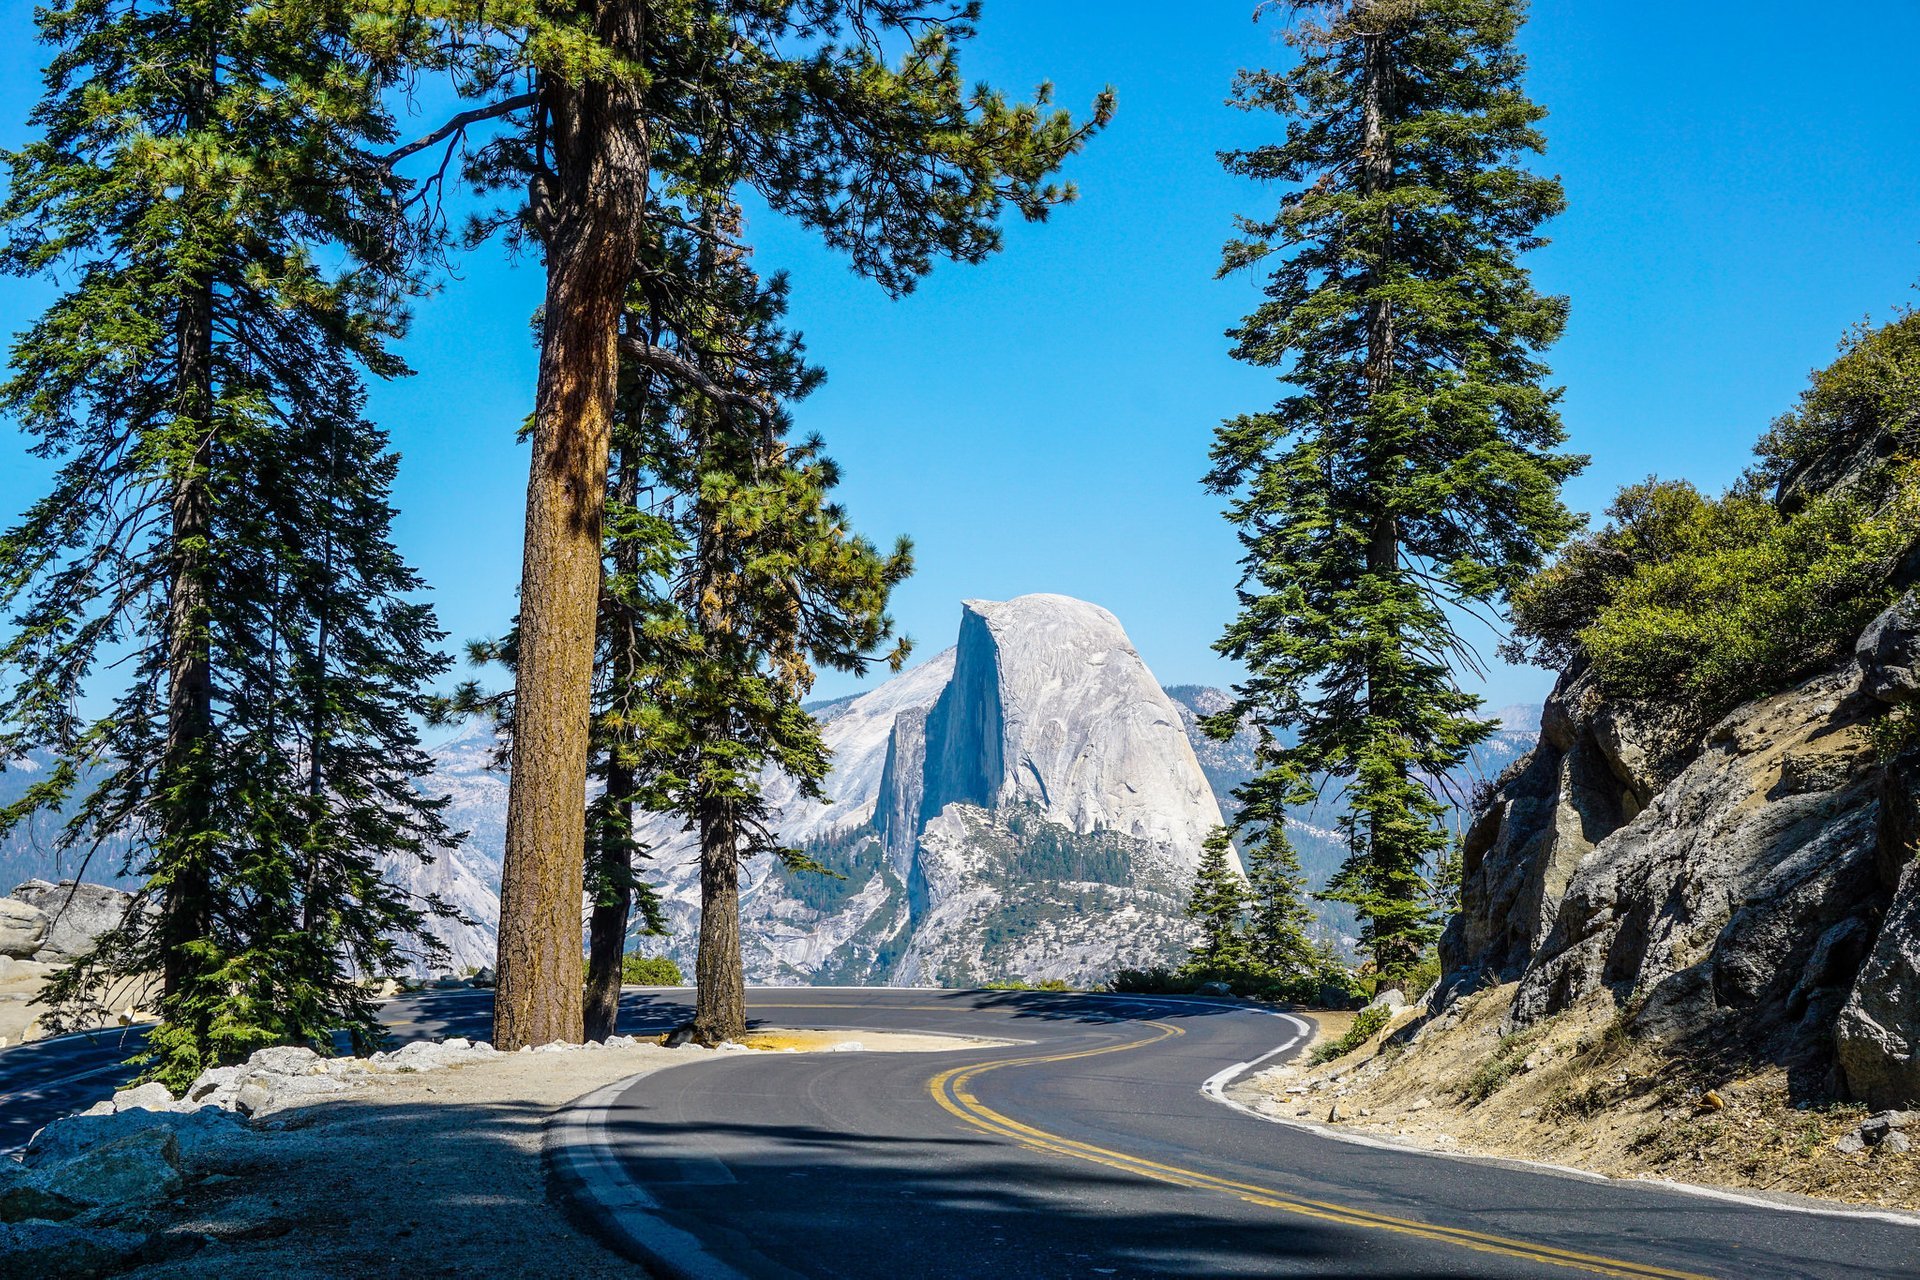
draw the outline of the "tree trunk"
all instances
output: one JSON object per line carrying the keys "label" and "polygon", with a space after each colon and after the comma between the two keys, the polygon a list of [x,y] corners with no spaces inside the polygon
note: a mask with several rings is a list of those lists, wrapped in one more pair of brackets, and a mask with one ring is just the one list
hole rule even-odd
{"label": "tree trunk", "polygon": [[[1396,171],[1386,125],[1391,106],[1392,53],[1389,18],[1361,37],[1365,42],[1362,94],[1362,136],[1358,183],[1362,196],[1375,197],[1391,189]],[[1396,579],[1401,569],[1397,514],[1377,499],[1391,483],[1397,444],[1370,439],[1364,445],[1369,459],[1369,487],[1374,500],[1366,518],[1366,574],[1377,581]],[[1369,304],[1366,320],[1365,380],[1369,415],[1392,382],[1398,346],[1393,310],[1388,300],[1377,297]],[[1367,713],[1374,736],[1397,731],[1398,710],[1383,687],[1389,682],[1387,668],[1394,663],[1385,651],[1371,654],[1365,670]],[[1383,816],[1376,808],[1368,818],[1369,861],[1377,868],[1396,857]],[[1377,251],[1382,263],[1392,262],[1393,217],[1390,210],[1381,210]],[[1396,948],[1390,939],[1384,947],[1376,933],[1375,960],[1384,967],[1396,956]],[[1381,645],[1398,644],[1396,635]]]}
{"label": "tree trunk", "polygon": [[[631,916],[633,893],[629,832],[631,805],[616,800],[622,820],[609,831],[598,848],[602,886],[590,918],[589,955],[584,1012],[585,1038],[601,1042],[615,1034],[628,924]],[[608,797],[625,797],[633,792],[632,771],[616,758],[609,765],[606,783]]]}
{"label": "tree trunk", "polygon": [[207,752],[213,724],[210,642],[207,629],[210,598],[207,550],[211,513],[208,473],[212,460],[212,399],[213,287],[210,279],[202,277],[183,301],[178,325],[177,422],[192,435],[193,452],[175,468],[172,479],[170,576],[167,627],[168,658],[167,737],[162,784],[171,793],[164,804],[162,920],[163,998],[181,994],[195,970],[186,948],[210,933],[212,884],[205,839],[211,811],[211,772]]}
{"label": "tree trunk", "polygon": [[[647,138],[637,93],[616,81],[596,81],[578,89],[552,80],[542,89],[557,180],[538,184],[532,200],[544,222],[547,286],[528,492],[506,837],[502,873],[494,1042],[501,1050],[583,1037],[582,908],[587,756],[607,470],[616,385],[619,318],[642,242],[648,171]],[[596,24],[602,40],[632,57],[641,51],[641,5],[635,0],[603,3]]]}
{"label": "tree trunk", "polygon": [[578,1041],[582,1034],[581,919],[588,729],[601,558],[601,534],[615,373],[617,321],[632,255],[605,243],[602,252],[560,256],[550,266],[528,499],[497,969],[495,1044],[504,1051],[559,1040]]}
{"label": "tree trunk", "polygon": [[738,835],[730,814],[703,815],[700,824],[701,862],[701,911],[696,970],[696,1013],[691,1032],[696,1042],[707,1045],[741,1039],[746,1033],[745,985],[740,941]]}
{"label": "tree trunk", "polygon": [[[635,692],[637,652],[640,639],[632,612],[622,600],[602,600],[601,616],[606,627],[610,726],[606,734],[607,767],[605,776],[607,816],[596,850],[599,889],[589,923],[589,954],[584,1013],[586,1039],[602,1042],[616,1033],[627,931],[633,903],[632,830],[633,805],[629,799],[636,789],[627,705]],[[611,466],[616,473],[614,503],[621,510],[632,510],[638,502],[639,467],[625,449]],[[615,573],[629,581],[639,572],[639,552],[630,539],[618,541],[610,551]]]}

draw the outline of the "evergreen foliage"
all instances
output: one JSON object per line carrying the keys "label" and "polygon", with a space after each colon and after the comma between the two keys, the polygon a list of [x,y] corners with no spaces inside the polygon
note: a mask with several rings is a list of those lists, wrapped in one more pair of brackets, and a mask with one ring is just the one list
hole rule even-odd
{"label": "evergreen foliage", "polygon": [[1250,901],[1246,881],[1230,861],[1232,848],[1227,831],[1217,827],[1206,839],[1186,909],[1187,917],[1200,927],[1200,938],[1191,949],[1187,968],[1232,969],[1246,966],[1249,953],[1241,922]]}
{"label": "evergreen foliage", "polygon": [[1299,61],[1291,72],[1243,71],[1234,88],[1238,105],[1288,119],[1284,141],[1226,155],[1230,173],[1288,185],[1274,217],[1243,220],[1221,270],[1266,269],[1264,301],[1232,334],[1236,358],[1274,370],[1292,390],[1271,409],[1229,420],[1218,430],[1208,487],[1225,496],[1243,548],[1240,612],[1216,648],[1249,669],[1233,706],[1207,722],[1223,738],[1249,716],[1260,726],[1263,773],[1240,790],[1243,827],[1280,827],[1286,804],[1310,804],[1327,778],[1346,788],[1348,858],[1324,895],[1357,906],[1364,944],[1384,972],[1415,965],[1435,932],[1427,871],[1445,846],[1444,804],[1430,787],[1494,729],[1453,673],[1476,658],[1455,627],[1461,616],[1486,616],[1575,528],[1558,488],[1583,462],[1556,451],[1564,437],[1538,353],[1561,334],[1566,303],[1534,292],[1518,255],[1542,243],[1536,229],[1562,207],[1560,186],[1514,163],[1544,145],[1536,126],[1545,113],[1522,93],[1523,60],[1513,46],[1525,8],[1518,0],[1352,0],[1299,19],[1288,35]]}
{"label": "evergreen foliage", "polygon": [[1609,508],[1607,525],[1577,542],[1513,594],[1514,637],[1505,656],[1564,669],[1585,661],[1609,697],[1665,699],[1702,726],[1747,699],[1775,691],[1838,658],[1873,616],[1890,604],[1920,535],[1920,321],[1906,314],[1889,326],[1850,334],[1836,363],[1816,373],[1795,410],[1781,417],[1760,443],[1761,463],[1723,495],[1708,498],[1686,482],[1650,480],[1623,489]]}
{"label": "evergreen foliage", "polygon": [[1743,700],[1769,693],[1830,662],[1893,597],[1892,573],[1920,536],[1920,484],[1908,479],[1878,506],[1851,494],[1820,494],[1789,518],[1750,480],[1717,499],[1706,497],[1685,482],[1649,482],[1624,489],[1609,510],[1610,522],[1516,593],[1514,615],[1520,651],[1554,664],[1589,659],[1604,692],[1617,697],[1676,699],[1700,718],[1713,719]]}
{"label": "evergreen foliage", "polygon": [[1251,963],[1271,973],[1291,976],[1320,975],[1324,961],[1308,933],[1315,919],[1304,901],[1305,880],[1297,857],[1282,827],[1271,826],[1260,829],[1261,839],[1240,849],[1247,879],[1246,945]]}
{"label": "evergreen foliage", "polygon": [[629,953],[623,959],[621,975],[622,981],[629,985],[678,987],[685,984],[684,975],[675,961],[668,957],[652,957]]}
{"label": "evergreen foliage", "polygon": [[[412,729],[419,685],[440,670],[439,631],[388,537],[393,460],[383,435],[361,417],[361,371],[402,372],[383,344],[400,330],[410,236],[400,196],[373,151],[391,139],[379,72],[351,49],[352,11],[324,4],[246,9],[213,0],[111,6],[79,0],[40,10],[40,35],[55,47],[29,145],[11,154],[3,268],[60,279],[63,291],[18,341],[0,401],[59,467],[48,491],[0,541],[0,603],[12,611],[0,705],[0,760],[43,748],[59,763],[0,818],[1,831],[41,809],[61,808],[68,848],[130,838],[141,906],[48,989],[69,1008],[109,976],[161,974],[160,1023],[148,1040],[147,1073],[178,1089],[203,1068],[278,1042],[329,1044],[336,1028],[368,1045],[379,1030],[359,977],[392,967],[438,903],[413,901],[381,876],[385,859],[425,858],[446,836],[436,810],[411,784],[429,766]],[[117,686],[108,708],[92,718],[78,709]]]}
{"label": "evergreen foliage", "polygon": [[[624,361],[708,398],[690,471],[694,511],[727,518],[699,531],[689,647],[673,723],[711,725],[759,744],[709,757],[698,776],[665,784],[677,807],[705,792],[703,894],[736,895],[740,831],[759,823],[745,762],[762,753],[799,778],[822,772],[785,690],[810,684],[812,661],[837,662],[883,615],[869,594],[887,574],[857,566],[864,552],[818,556],[834,470],[811,444],[790,448],[765,428],[781,391],[741,379],[738,349],[704,349],[670,326],[627,323],[634,288],[648,316],[720,302],[712,273],[675,274],[676,264],[706,261],[669,247],[674,236],[694,235],[705,254],[739,252],[737,219],[711,217],[746,188],[847,254],[857,273],[904,293],[939,257],[976,262],[997,249],[1003,209],[1037,220],[1072,193],[1051,178],[1110,109],[1103,95],[1088,125],[1050,108],[1045,87],[1027,104],[962,80],[956,49],[972,35],[979,6],[932,0],[572,0],[568,3],[433,1],[391,6],[373,24],[395,58],[452,68],[459,86],[481,103],[395,155],[396,160],[446,143],[441,172],[476,123],[511,119],[511,127],[468,151],[464,174],[483,190],[523,189],[527,196],[474,223],[477,237],[502,228],[546,257],[548,299],[535,418],[521,624],[524,662],[509,805],[495,1039],[505,1047],[573,1033],[567,922],[574,883],[553,850],[570,842],[577,820],[566,801],[585,781],[581,678],[591,665],[581,640],[599,588],[585,565],[597,542],[620,372],[607,358],[617,343]],[[722,541],[745,547],[764,536],[849,593],[847,610],[789,610],[785,637],[760,647],[770,597],[734,604],[732,588],[759,593],[760,559],[726,569]],[[737,990],[738,958],[712,953],[726,980],[700,983],[703,1024],[719,1037],[743,1030],[744,1009],[707,1007],[715,989]],[[743,724],[715,696],[742,694]],[[723,333],[728,318],[708,315],[700,323]]]}

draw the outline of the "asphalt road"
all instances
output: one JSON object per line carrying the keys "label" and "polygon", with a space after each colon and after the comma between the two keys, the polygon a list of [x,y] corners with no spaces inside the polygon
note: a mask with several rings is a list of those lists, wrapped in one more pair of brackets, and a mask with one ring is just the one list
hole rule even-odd
{"label": "asphalt road", "polygon": [[[1016,993],[786,989],[753,991],[750,1010],[771,1025],[959,1032],[1031,1043],[946,1054],[743,1055],[638,1079],[608,1105],[602,1124],[606,1147],[655,1204],[631,1230],[661,1221],[698,1239],[721,1268],[752,1276],[921,1277],[1414,1276],[1886,1276],[1920,1274],[1920,1228],[1870,1218],[1784,1211],[1658,1189],[1349,1144],[1247,1115],[1203,1094],[1201,1085],[1294,1037],[1289,1020],[1219,1004]],[[671,997],[651,995],[635,1010],[652,1023],[672,1021]]]}
{"label": "asphalt road", "polygon": [[[590,1208],[583,1217],[621,1213],[632,1236],[667,1228],[698,1240],[716,1275],[868,1277],[1453,1276],[1920,1276],[1920,1228],[1859,1215],[1799,1212],[1505,1165],[1438,1158],[1347,1143],[1251,1117],[1201,1092],[1296,1037],[1293,1021],[1224,1004],[1030,993],[780,988],[750,993],[754,1020],[769,1026],[953,1032],[1020,1042],[948,1053],[697,1056],[695,1067],[656,1073],[619,1088],[595,1123],[610,1162],[647,1193],[648,1204]],[[39,1042],[0,1052],[0,1150],[20,1145],[42,1122],[103,1097],[136,1041],[118,1033]],[[488,1034],[490,992],[445,990],[402,997],[386,1007],[397,1038]],[[661,1030],[686,1018],[685,992],[628,992],[621,1031]]]}

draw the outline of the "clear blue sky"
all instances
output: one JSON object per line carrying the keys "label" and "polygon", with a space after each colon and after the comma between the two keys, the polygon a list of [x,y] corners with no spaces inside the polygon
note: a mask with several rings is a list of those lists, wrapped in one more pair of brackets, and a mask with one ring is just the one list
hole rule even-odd
{"label": "clear blue sky", "polygon": [[[794,319],[830,380],[796,415],[801,429],[821,432],[847,474],[843,493],[857,526],[877,538],[914,537],[920,572],[899,594],[895,615],[927,655],[952,641],[961,599],[1057,590],[1111,608],[1162,681],[1224,683],[1234,675],[1209,649],[1232,608],[1234,541],[1198,482],[1215,422],[1273,398],[1270,378],[1229,361],[1222,332],[1251,304],[1252,283],[1211,278],[1234,212],[1266,209],[1273,195],[1221,175],[1214,152],[1275,137],[1279,123],[1222,105],[1235,67],[1284,61],[1276,23],[1253,24],[1249,0],[1201,0],[1176,7],[1128,0],[987,0],[982,37],[966,54],[967,73],[1019,91],[1046,77],[1076,110],[1109,82],[1119,93],[1116,120],[1069,169],[1083,196],[1042,227],[1011,226],[1005,251],[983,267],[943,266],[911,297],[891,302],[800,231],[764,214],[751,227],[762,270],[791,270]],[[1541,287],[1572,296],[1570,333],[1552,355],[1574,444],[1594,461],[1570,495],[1579,510],[1597,511],[1618,486],[1656,472],[1719,487],[1746,465],[1751,444],[1857,318],[1887,318],[1920,278],[1920,103],[1912,81],[1920,5],[1908,0],[1842,5],[1541,0],[1525,37],[1533,95],[1550,109],[1547,169],[1564,177],[1571,207],[1533,263]],[[497,631],[513,611],[526,461],[513,436],[531,401],[535,361],[526,323],[541,291],[538,267],[483,249],[419,313],[405,352],[419,376],[374,390],[372,410],[403,452],[398,539],[428,580],[453,641]],[[23,40],[31,6],[5,0],[0,143],[20,140],[42,52]],[[15,514],[38,489],[40,471],[14,437],[0,439],[0,512]],[[44,285],[0,280],[0,317],[16,332],[49,295]],[[1494,703],[1537,700],[1551,678],[1523,669],[1497,672],[1486,692]],[[821,695],[849,692],[850,680],[826,677]]]}

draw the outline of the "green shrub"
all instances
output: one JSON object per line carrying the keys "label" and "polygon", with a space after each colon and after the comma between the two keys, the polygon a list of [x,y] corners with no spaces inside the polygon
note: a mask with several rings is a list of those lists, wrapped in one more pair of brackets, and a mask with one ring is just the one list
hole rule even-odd
{"label": "green shrub", "polygon": [[685,986],[685,979],[676,962],[670,958],[628,954],[623,957],[622,970],[623,984],[641,986]]}
{"label": "green shrub", "polygon": [[1711,500],[1684,483],[1651,482],[1624,490],[1610,511],[1611,524],[1575,546],[1515,594],[1512,611],[1522,655],[1562,666],[1580,652],[1590,657],[1602,691],[1613,697],[1673,699],[1704,718],[1714,718],[1740,701],[1772,692],[1833,659],[1892,598],[1891,572],[1920,536],[1920,485],[1908,481],[1877,509],[1847,495],[1815,498],[1797,516],[1785,517],[1750,482]]}
{"label": "green shrub", "polygon": [[1118,970],[1108,982],[1109,991],[1128,994],[1190,994],[1203,984],[1217,982],[1225,984],[1236,996],[1282,1003],[1341,1006],[1353,996],[1348,972],[1304,973],[1282,973],[1255,965],[1233,966],[1184,965],[1176,968],[1166,966]]}
{"label": "green shrub", "polygon": [[1842,345],[1842,355],[1826,369],[1816,372],[1795,409],[1780,417],[1759,446],[1768,478],[1783,476],[1836,450],[1853,451],[1886,431],[1910,454],[1916,426],[1920,426],[1920,314],[1909,310],[1892,323],[1877,329],[1861,324],[1850,331]]}
{"label": "green shrub", "polygon": [[[1836,658],[1871,617],[1891,600],[1893,571],[1920,540],[1920,314],[1910,311],[1888,326],[1852,330],[1834,364],[1815,374],[1795,409],[1778,419],[1760,445],[1761,465],[1721,498],[1708,498],[1686,483],[1650,481],[1620,491],[1604,528],[1568,546],[1557,561],[1516,591],[1511,602],[1515,639],[1502,650],[1506,657],[1564,669],[1583,656],[1591,659],[1601,691],[1608,696],[1663,699],[1705,721],[1741,701],[1775,691]],[[1788,488],[1779,504],[1766,491],[1778,482]]]}
{"label": "green shrub", "polygon": [[1310,1064],[1317,1065],[1334,1060],[1356,1049],[1387,1025],[1392,1015],[1391,1011],[1383,1005],[1362,1010],[1344,1034],[1336,1040],[1316,1046],[1310,1057]]}
{"label": "green shrub", "polygon": [[1073,990],[1063,979],[1049,979],[1036,982],[1017,979],[1005,979],[984,983],[984,990],[1008,991],[1067,992]]}
{"label": "green shrub", "polygon": [[1496,1046],[1494,1054],[1478,1068],[1468,1080],[1465,1089],[1467,1096],[1476,1103],[1486,1100],[1507,1083],[1519,1070],[1524,1060],[1526,1047],[1537,1037],[1537,1032],[1523,1032],[1503,1036]]}

